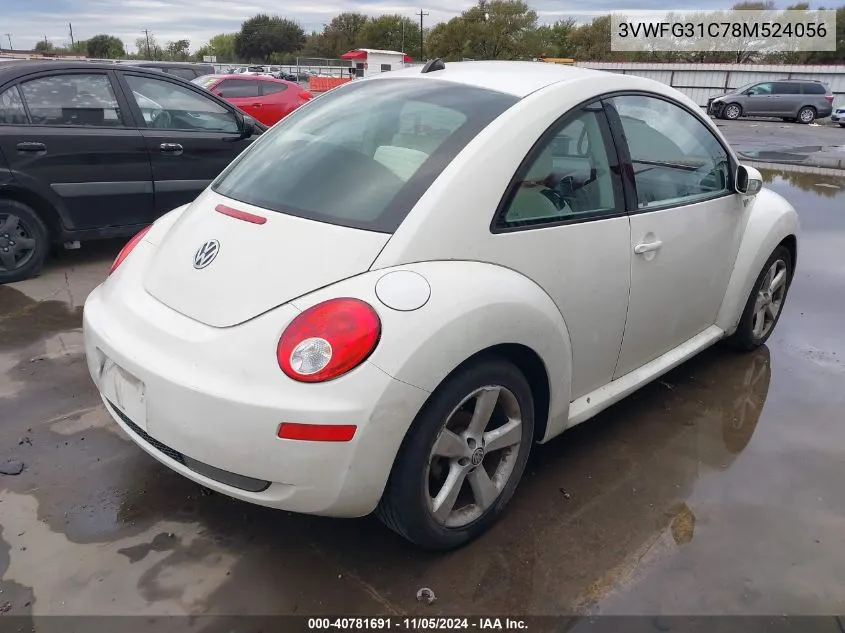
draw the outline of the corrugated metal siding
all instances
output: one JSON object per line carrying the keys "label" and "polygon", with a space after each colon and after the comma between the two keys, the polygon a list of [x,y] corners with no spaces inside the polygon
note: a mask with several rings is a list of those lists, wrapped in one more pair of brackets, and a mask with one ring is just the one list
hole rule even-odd
{"label": "corrugated metal siding", "polygon": [[845,65],[820,65],[814,66],[796,65],[746,64],[691,64],[675,63],[669,64],[621,62],[576,62],[577,66],[612,72],[616,72],[649,78],[674,87],[702,106],[706,105],[708,98],[723,93],[726,89],[733,89],[749,83],[783,79],[811,79],[821,81],[827,84],[835,96],[834,107],[845,107]]}

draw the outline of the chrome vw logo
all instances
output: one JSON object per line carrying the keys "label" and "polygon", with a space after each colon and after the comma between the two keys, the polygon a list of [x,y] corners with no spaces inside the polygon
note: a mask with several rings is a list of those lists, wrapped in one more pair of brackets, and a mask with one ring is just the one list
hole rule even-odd
{"label": "chrome vw logo", "polygon": [[197,269],[201,269],[206,267],[213,262],[220,250],[220,243],[216,240],[209,240],[202,245],[195,253],[193,266]]}

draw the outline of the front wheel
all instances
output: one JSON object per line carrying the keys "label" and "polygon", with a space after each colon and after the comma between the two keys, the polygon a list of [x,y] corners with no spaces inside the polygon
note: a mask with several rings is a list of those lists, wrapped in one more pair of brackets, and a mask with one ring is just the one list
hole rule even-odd
{"label": "front wheel", "polygon": [[725,119],[731,120],[735,120],[739,118],[742,113],[742,108],[737,104],[733,103],[727,105],[723,110],[723,115]]}
{"label": "front wheel", "polygon": [[804,106],[798,113],[798,121],[802,124],[808,124],[814,121],[816,117],[816,113],[815,109],[809,106]]}
{"label": "front wheel", "polygon": [[533,440],[534,424],[534,408],[531,390],[523,374],[509,362],[496,358],[487,358],[465,367],[444,382],[434,393],[418,415],[401,448],[377,512],[380,519],[389,527],[412,542],[429,549],[447,550],[467,543],[485,531],[495,522],[512,496],[522,476]]}
{"label": "front wheel", "polygon": [[0,285],[24,280],[39,272],[49,249],[49,237],[47,229],[40,217],[28,206],[13,200],[0,200]]}
{"label": "front wheel", "polygon": [[761,271],[749,297],[736,332],[728,338],[728,343],[739,350],[752,350],[764,344],[771,334],[780,317],[793,274],[793,262],[789,250],[783,246],[779,246],[771,255]]}

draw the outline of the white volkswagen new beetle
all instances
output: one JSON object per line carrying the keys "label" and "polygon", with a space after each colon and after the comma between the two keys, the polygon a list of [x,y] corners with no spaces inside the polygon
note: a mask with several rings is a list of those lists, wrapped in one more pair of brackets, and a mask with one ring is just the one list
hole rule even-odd
{"label": "white volkswagen new beetle", "polygon": [[420,546],[445,549],[463,544],[488,528],[512,497],[532,447],[585,420],[723,338],[746,350],[764,344],[778,320],[795,269],[798,223],[796,212],[783,198],[763,188],[759,172],[741,165],[719,132],[693,101],[664,85],[647,79],[537,63],[484,62],[445,64],[438,62],[345,84],[282,120],[236,160],[191,204],[170,212],[133,238],[118,256],[108,279],[89,296],[83,316],[89,370],[111,415],[136,443],[162,463],[204,486],[249,502],[304,513],[351,517],[376,512],[389,526]]}

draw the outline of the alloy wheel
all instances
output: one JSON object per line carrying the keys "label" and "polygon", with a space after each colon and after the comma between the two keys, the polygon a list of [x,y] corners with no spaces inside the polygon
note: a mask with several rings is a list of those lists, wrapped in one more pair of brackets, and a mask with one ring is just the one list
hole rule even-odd
{"label": "alloy wheel", "polygon": [[467,396],[450,414],[435,441],[430,455],[426,480],[429,510],[436,521],[450,528],[464,527],[481,517],[497,500],[513,474],[522,441],[522,415],[516,395],[503,386],[490,385],[479,388]]}
{"label": "alloy wheel", "polygon": [[814,120],[815,116],[814,112],[810,108],[806,108],[801,110],[799,114],[800,120],[804,123],[808,123]]}
{"label": "alloy wheel", "polygon": [[735,119],[739,117],[741,111],[739,107],[735,104],[729,104],[725,110],[725,114],[726,118],[731,119]]}
{"label": "alloy wheel", "polygon": [[22,267],[34,256],[36,248],[36,242],[29,227],[16,214],[0,214],[0,272],[11,272]]}
{"label": "alloy wheel", "polygon": [[755,302],[752,324],[752,333],[759,339],[765,337],[773,327],[782,308],[787,286],[787,278],[788,274],[787,265],[782,259],[778,259],[771,265],[758,290],[757,298]]}

